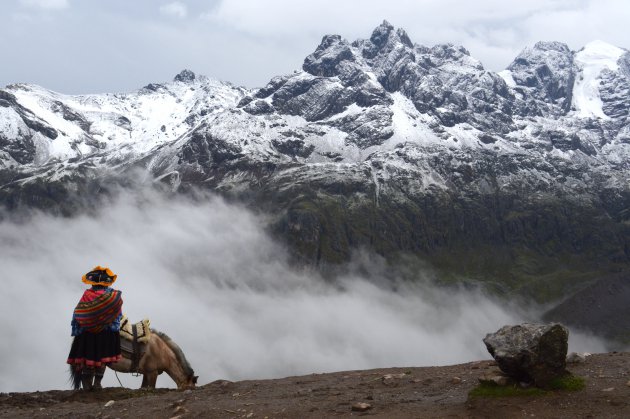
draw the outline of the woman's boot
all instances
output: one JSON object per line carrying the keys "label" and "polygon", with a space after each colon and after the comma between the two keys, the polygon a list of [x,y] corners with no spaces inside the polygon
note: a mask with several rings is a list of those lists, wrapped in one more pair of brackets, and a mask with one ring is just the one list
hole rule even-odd
{"label": "woman's boot", "polygon": [[95,368],[95,372],[93,388],[95,390],[101,390],[102,388],[101,382],[103,378],[106,367],[104,364],[103,366]]}
{"label": "woman's boot", "polygon": [[93,389],[94,369],[89,367],[85,367],[82,371],[81,376],[81,380],[82,388],[86,391],[92,391]]}

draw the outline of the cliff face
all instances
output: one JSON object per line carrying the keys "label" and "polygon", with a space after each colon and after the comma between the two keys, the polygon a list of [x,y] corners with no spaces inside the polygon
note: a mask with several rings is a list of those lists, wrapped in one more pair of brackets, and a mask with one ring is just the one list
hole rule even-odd
{"label": "cliff face", "polygon": [[630,129],[629,123],[630,57],[627,51],[596,41],[575,52],[559,42],[541,42],[524,50],[504,72],[488,72],[465,48],[452,45],[423,46],[413,43],[405,32],[384,22],[368,38],[350,42],[336,35],[327,35],[303,64],[302,70],[274,78],[262,89],[247,90],[183,71],[172,82],[147,86],[130,94],[67,96],[29,85],[11,85],[0,91],[0,198],[11,211],[31,206],[67,214],[83,207],[87,199],[110,191],[113,184],[157,183],[172,191],[184,192],[196,188],[210,189],[271,214],[271,229],[290,247],[299,261],[324,266],[347,261],[354,249],[365,248],[385,256],[390,262],[427,260],[450,281],[465,277],[488,282],[497,293],[518,291],[544,302],[577,289],[611,271],[628,269],[630,262]]}

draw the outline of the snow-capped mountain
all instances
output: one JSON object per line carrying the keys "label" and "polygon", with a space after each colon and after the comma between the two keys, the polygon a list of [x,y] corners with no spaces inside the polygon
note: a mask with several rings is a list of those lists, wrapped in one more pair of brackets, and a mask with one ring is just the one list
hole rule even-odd
{"label": "snow-capped mountain", "polygon": [[[327,35],[298,71],[273,78],[264,88],[248,90],[183,71],[172,82],[150,85],[129,94],[67,96],[30,85],[11,85],[0,91],[0,195],[11,209],[27,204],[42,207],[75,205],[72,191],[90,195],[91,182],[102,182],[137,168],[146,169],[151,178],[180,191],[196,186],[235,196],[274,214],[274,230],[288,242],[295,253],[313,262],[333,262],[347,260],[353,248],[366,247],[386,256],[406,252],[432,260],[438,267],[456,260],[460,272],[528,279],[507,288],[532,287],[531,293],[539,292],[540,278],[559,269],[591,270],[592,276],[630,263],[630,60],[629,51],[596,41],[575,52],[560,42],[540,42],[525,50],[501,73],[488,72],[465,48],[448,44],[426,47],[413,43],[405,32],[384,21],[369,38],[350,42],[337,35]],[[560,266],[550,262],[557,257],[565,258]]]}
{"label": "snow-capped mountain", "polygon": [[135,93],[71,96],[49,91],[38,86],[21,84],[10,85],[0,92],[0,138],[4,146],[1,163],[6,167],[20,165],[41,166],[53,160],[65,160],[86,156],[101,150],[123,153],[145,154],[157,145],[176,139],[199,123],[203,116],[216,114],[234,107],[243,94],[243,90],[184,70],[172,82],[163,84],[149,84]]}

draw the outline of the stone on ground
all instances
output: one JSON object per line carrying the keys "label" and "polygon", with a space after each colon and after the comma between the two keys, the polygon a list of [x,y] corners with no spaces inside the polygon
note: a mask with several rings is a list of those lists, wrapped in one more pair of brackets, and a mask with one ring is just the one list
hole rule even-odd
{"label": "stone on ground", "polygon": [[372,408],[372,405],[367,403],[359,402],[357,403],[355,403],[352,407],[352,411],[356,411],[363,412],[368,410]]}
{"label": "stone on ground", "polygon": [[568,347],[568,330],[563,326],[557,323],[547,324],[540,324],[524,323],[516,326],[505,326],[494,333],[487,335],[483,340],[489,352],[493,356],[501,370],[510,377],[518,381],[527,382],[543,388],[548,387],[553,379],[567,375],[566,366],[566,359]]}
{"label": "stone on ground", "polygon": [[571,363],[575,364],[578,363],[582,363],[586,361],[587,356],[590,356],[590,354],[586,352],[584,353],[580,353],[572,352],[568,355],[567,356],[566,361],[568,364]]}

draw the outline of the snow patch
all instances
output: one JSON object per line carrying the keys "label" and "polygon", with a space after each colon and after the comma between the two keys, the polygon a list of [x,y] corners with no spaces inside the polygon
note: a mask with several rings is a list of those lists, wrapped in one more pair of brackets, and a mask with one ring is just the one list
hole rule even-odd
{"label": "snow patch", "polygon": [[348,106],[347,106],[345,110],[332,116],[328,118],[328,121],[333,121],[338,120],[347,116],[360,114],[365,108],[360,107],[355,103],[353,103]]}
{"label": "snow patch", "polygon": [[428,126],[430,116],[420,113],[411,100],[399,92],[395,92],[390,95],[394,101],[390,108],[393,112],[392,121],[394,131],[394,135],[385,143],[385,147],[379,149],[389,149],[394,147],[398,144],[406,142],[411,142],[419,144],[427,144],[438,143],[441,141]]}
{"label": "snow patch", "polygon": [[5,138],[13,140],[18,138],[20,134],[20,128],[27,129],[23,122],[21,118],[12,108],[8,107],[0,107],[0,131]]}
{"label": "snow patch", "polygon": [[605,119],[610,119],[603,111],[599,88],[601,80],[600,76],[602,71],[606,70],[617,71],[619,67],[617,63],[624,50],[601,41],[595,41],[588,44],[575,55],[575,61],[580,71],[576,79],[573,90],[573,98],[572,105],[575,110],[575,116],[582,118],[594,117]]}
{"label": "snow patch", "polygon": [[504,70],[497,73],[506,83],[510,88],[515,88],[517,85],[514,79],[510,70]]}

